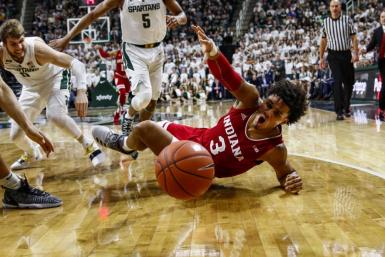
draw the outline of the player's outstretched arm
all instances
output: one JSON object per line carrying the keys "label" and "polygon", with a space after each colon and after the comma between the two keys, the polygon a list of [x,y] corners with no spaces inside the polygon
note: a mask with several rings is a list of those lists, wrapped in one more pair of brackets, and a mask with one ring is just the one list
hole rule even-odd
{"label": "player's outstretched arm", "polygon": [[91,23],[106,13],[110,10],[121,6],[122,0],[105,0],[99,4],[90,12],[83,16],[80,20],[70,31],[67,35],[62,38],[56,39],[49,42],[50,46],[60,51],[62,51],[66,48],[70,41],[84,29],[88,27]]}
{"label": "player's outstretched arm", "polygon": [[302,180],[300,176],[299,176],[294,168],[292,168],[287,159],[287,150],[284,144],[280,144],[282,145],[277,146],[263,155],[261,160],[267,161],[274,169],[276,173],[277,178],[280,183],[281,187],[286,191],[292,193],[298,193],[302,188]]}
{"label": "player's outstretched arm", "polygon": [[2,80],[0,75],[0,106],[19,126],[23,129],[27,136],[40,145],[47,155],[47,156],[54,150],[52,142],[40,131],[35,127],[33,125],[23,112],[15,96],[7,84]]}
{"label": "player's outstretched arm", "polygon": [[176,0],[164,0],[164,2],[168,10],[170,10],[173,15],[174,16],[168,15],[166,17],[166,21],[168,29],[169,28],[174,28],[178,26],[179,25],[185,25],[187,22],[187,17],[183,10],[179,4]]}
{"label": "player's outstretched arm", "polygon": [[118,52],[117,50],[111,51],[105,51],[101,45],[95,45],[94,47],[98,52],[101,57],[106,59],[109,58],[114,58],[116,57]]}
{"label": "player's outstretched arm", "polygon": [[37,62],[41,65],[48,63],[67,69],[71,69],[71,72],[75,75],[76,81],[77,95],[75,101],[75,107],[77,111],[79,117],[86,117],[88,110],[88,99],[86,94],[87,90],[86,75],[86,69],[84,64],[75,58],[65,53],[60,52],[50,47],[46,44],[41,39],[35,40],[35,55]]}
{"label": "player's outstretched arm", "polygon": [[197,35],[203,51],[207,59],[207,63],[209,67],[211,72],[237,99],[237,100],[241,102],[245,108],[250,108],[255,107],[258,102],[260,96],[257,88],[253,85],[248,83],[238,74],[227,60],[225,56],[220,52],[213,41],[209,38],[207,36],[201,27],[192,25],[193,30]]}

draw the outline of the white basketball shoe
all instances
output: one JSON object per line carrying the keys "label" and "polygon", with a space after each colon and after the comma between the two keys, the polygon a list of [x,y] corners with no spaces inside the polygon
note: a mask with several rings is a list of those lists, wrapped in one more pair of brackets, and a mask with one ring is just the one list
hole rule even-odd
{"label": "white basketball shoe", "polygon": [[25,152],[20,158],[13,163],[10,167],[11,170],[19,170],[29,168],[33,162],[42,160],[43,158],[43,156],[39,148],[40,147],[35,147],[33,156],[32,156]]}

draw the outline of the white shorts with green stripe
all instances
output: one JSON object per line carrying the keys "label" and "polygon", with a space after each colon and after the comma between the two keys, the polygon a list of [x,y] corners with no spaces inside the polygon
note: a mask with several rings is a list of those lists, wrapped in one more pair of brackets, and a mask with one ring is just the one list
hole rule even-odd
{"label": "white shorts with green stripe", "polygon": [[31,87],[23,86],[21,94],[18,100],[24,112],[28,114],[30,120],[34,120],[41,112],[45,107],[49,111],[56,113],[60,113],[67,114],[68,110],[67,106],[69,98],[69,91],[71,74],[68,70],[64,70],[45,83],[35,86]]}
{"label": "white shorts with green stripe", "polygon": [[[162,44],[153,48],[143,48],[124,42],[123,41],[122,48],[123,58],[123,62],[127,77],[130,79],[131,85],[131,92],[136,95],[146,88],[148,89],[151,88],[152,94],[151,100],[156,100],[159,98],[160,94],[162,79],[164,56],[164,50]],[[137,86],[140,84],[142,86]]]}

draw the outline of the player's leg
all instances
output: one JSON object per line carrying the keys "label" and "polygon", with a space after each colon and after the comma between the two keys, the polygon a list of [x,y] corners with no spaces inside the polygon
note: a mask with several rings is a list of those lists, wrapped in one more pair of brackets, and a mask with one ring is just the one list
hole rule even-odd
{"label": "player's leg", "polygon": [[328,63],[330,68],[332,72],[332,76],[334,80],[334,97],[335,111],[337,115],[337,120],[342,120],[344,119],[343,114],[344,97],[342,83],[343,72],[341,67],[343,66],[338,58],[334,55],[328,55]]}
{"label": "player's leg", "polygon": [[145,108],[140,111],[139,117],[140,121],[150,120],[152,117],[154,113],[156,108],[157,100],[151,100],[151,102]]}
{"label": "player's leg", "polygon": [[114,111],[113,116],[113,124],[115,125],[119,125],[120,123],[120,109],[118,106],[117,109]]}
{"label": "player's leg", "polygon": [[4,193],[3,202],[3,208],[45,208],[56,207],[62,205],[62,201],[58,198],[36,188],[32,188],[28,183],[27,178],[22,178],[10,171],[9,170],[0,155],[0,185],[5,189]]}
{"label": "player's leg", "polygon": [[48,100],[47,109],[46,113],[48,121],[52,123],[59,128],[68,135],[72,137],[82,144],[86,154],[88,155],[93,165],[96,166],[103,162],[106,156],[101,151],[97,145],[92,138],[87,136],[82,133],[79,127],[75,122],[68,114],[66,99],[66,93],[69,91],[66,89],[59,89],[59,87],[55,86]]}
{"label": "player's leg", "polygon": [[[42,155],[39,149],[38,145],[33,142],[26,136],[24,132],[15,121],[11,120],[10,140],[20,149],[24,152],[21,157],[17,160],[10,166],[11,170],[17,170],[21,169],[28,168],[33,161],[40,160],[42,159]],[[37,117],[41,112],[45,105],[47,97],[37,92],[28,90],[29,89],[24,88],[19,98],[19,102],[23,111],[30,120],[30,121],[34,122]]]}
{"label": "player's leg", "polygon": [[343,103],[344,107],[344,113],[345,117],[351,117],[350,103],[353,90],[353,86],[355,82],[354,67],[353,63],[351,63],[351,54],[346,54],[344,57],[344,65],[341,65],[342,71],[343,77],[342,75],[343,89],[343,95],[344,99]]}
{"label": "player's leg", "polygon": [[123,60],[127,77],[131,78],[130,79],[131,85],[131,91],[134,96],[131,100],[130,106],[123,120],[122,127],[122,131],[124,135],[128,135],[132,131],[135,115],[146,107],[147,107],[150,102],[152,98],[152,91],[151,84],[147,62],[146,60],[148,57],[143,49],[124,43],[123,46]]}
{"label": "player's leg", "polygon": [[127,101],[128,92],[127,94],[126,88],[124,84],[121,84],[117,85],[117,86],[119,93],[118,104],[120,108],[123,108],[124,104],[125,105]]}
{"label": "player's leg", "polygon": [[147,120],[139,123],[135,126],[133,130],[128,137],[120,134],[115,133],[107,127],[101,126],[95,126],[92,130],[92,134],[96,141],[102,145],[125,154],[129,154],[135,150],[141,151],[149,148],[154,154],[158,155],[162,149],[168,145],[172,142],[174,138],[172,134],[162,127],[155,122]]}
{"label": "player's leg", "polygon": [[162,79],[163,68],[164,58],[164,51],[162,47],[161,46],[156,49],[153,50],[158,53],[156,58],[149,66],[149,70],[150,80],[152,91],[152,98],[150,103],[145,108],[140,111],[140,121],[148,120],[152,117],[156,107],[157,101],[159,99],[161,91]]}
{"label": "player's leg", "polygon": [[207,129],[201,128],[194,128],[186,125],[176,124],[167,121],[155,122],[147,120],[139,123],[134,128],[131,134],[127,136],[115,133],[109,128],[102,126],[96,126],[92,128],[92,134],[97,142],[109,148],[129,155],[134,150],[142,151],[148,147],[154,154],[158,155],[162,149],[174,141],[181,140],[191,140],[200,143],[200,135]]}
{"label": "player's leg", "polygon": [[120,124],[120,116],[123,110],[127,100],[127,94],[125,86],[119,78],[115,78],[115,83],[118,93],[117,108],[114,114],[114,124],[116,125]]}

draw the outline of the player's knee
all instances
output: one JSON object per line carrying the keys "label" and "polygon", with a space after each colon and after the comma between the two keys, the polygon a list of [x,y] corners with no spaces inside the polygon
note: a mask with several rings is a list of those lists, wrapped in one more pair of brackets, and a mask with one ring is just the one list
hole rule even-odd
{"label": "player's knee", "polygon": [[131,133],[136,133],[134,134],[142,138],[143,137],[147,136],[145,135],[149,135],[154,131],[154,127],[157,126],[155,122],[148,120],[146,120],[139,123],[135,126],[134,125],[133,132]]}
{"label": "player's knee", "polygon": [[147,107],[149,103],[150,103],[152,98],[152,94],[151,90],[143,90],[145,91],[141,92],[134,97],[131,102],[132,107],[137,111],[139,111]]}

